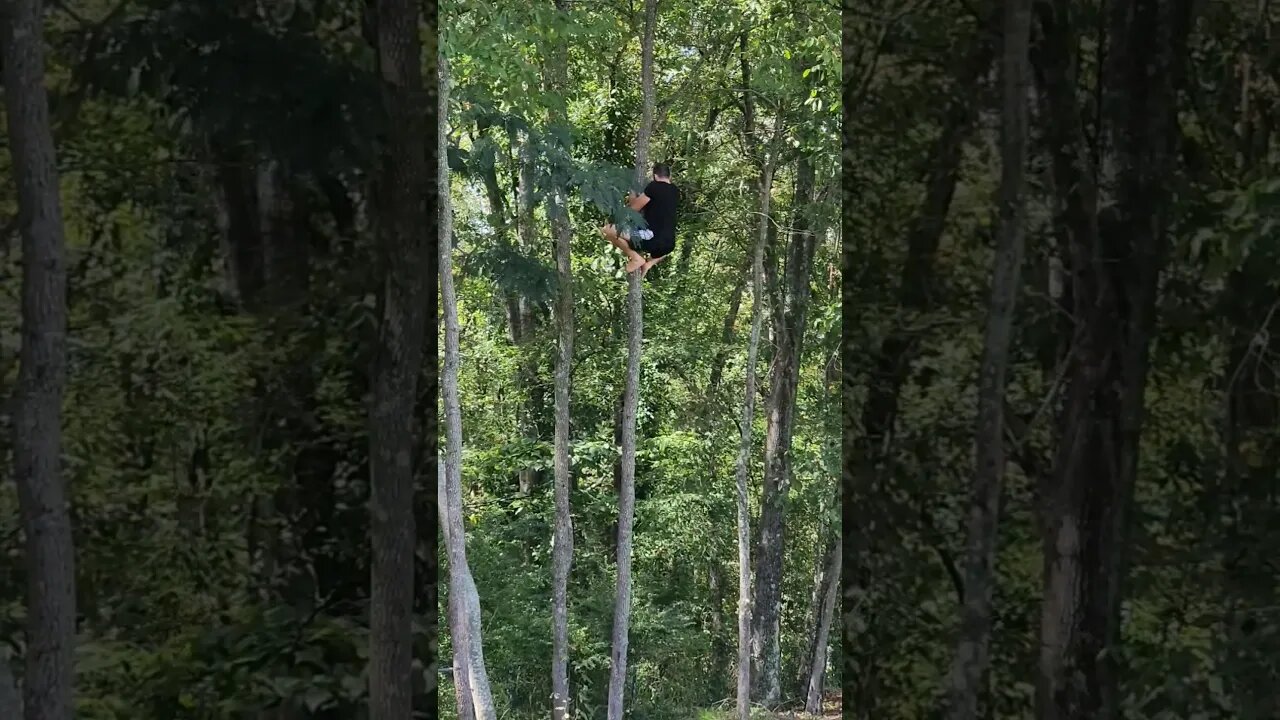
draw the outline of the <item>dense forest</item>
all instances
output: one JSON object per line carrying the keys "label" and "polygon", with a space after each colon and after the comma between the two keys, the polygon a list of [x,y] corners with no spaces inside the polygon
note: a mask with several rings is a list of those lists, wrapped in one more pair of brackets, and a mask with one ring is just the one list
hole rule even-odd
{"label": "dense forest", "polygon": [[33,720],[395,718],[435,716],[436,522],[433,449],[435,269],[435,4],[404,0],[361,3],[200,0],[87,0],[75,3],[3,2],[4,152],[0,152],[0,425],[0,717]]}
{"label": "dense forest", "polygon": [[[812,0],[703,4],[673,0],[603,4],[544,0],[524,7],[453,1],[441,6],[448,125],[441,129],[441,152],[448,156],[449,209],[442,225],[442,441],[446,466],[447,572],[441,571],[441,656],[454,662],[440,696],[443,717],[680,718],[781,707],[817,710],[839,684],[839,487],[839,8]],[[669,164],[681,197],[673,257],[644,273],[625,273],[622,255],[601,238],[600,226],[625,220],[624,193],[644,189],[654,163]]]}
{"label": "dense forest", "polygon": [[1272,38],[1280,10],[1269,2],[1011,0],[1003,3],[845,2],[843,206],[845,655],[845,712],[857,718],[1258,719],[1280,717],[1277,534],[1277,308],[1280,302],[1274,234],[1280,173],[1280,54]]}
{"label": "dense forest", "polygon": [[[1277,212],[1280,207],[1280,9],[1268,0],[807,0],[544,0],[518,5],[451,0],[415,0],[2,0],[0,25],[0,720],[406,720],[410,717],[703,720],[840,713],[867,720],[1268,720],[1280,716],[1280,530],[1275,458],[1280,450]],[[680,191],[675,253],[647,272],[629,272],[600,227],[637,221],[623,197],[643,188],[659,163]]]}

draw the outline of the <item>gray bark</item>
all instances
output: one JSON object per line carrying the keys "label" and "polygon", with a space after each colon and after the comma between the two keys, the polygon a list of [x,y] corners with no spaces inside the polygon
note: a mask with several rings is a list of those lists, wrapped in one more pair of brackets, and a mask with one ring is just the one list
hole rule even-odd
{"label": "gray bark", "polygon": [[1025,247],[1026,221],[1024,168],[1027,160],[1030,0],[1008,0],[1005,5],[1002,74],[1003,84],[1001,150],[1002,171],[999,210],[999,235],[979,383],[975,439],[976,465],[969,506],[967,552],[965,563],[960,633],[949,679],[948,717],[952,720],[977,720],[979,700],[988,666],[999,510],[1006,466],[1004,403],[1015,310]]}
{"label": "gray bark", "polygon": [[572,230],[564,202],[558,193],[553,193],[547,205],[556,239],[556,260],[558,287],[556,314],[559,337],[559,345],[555,371],[555,423],[554,474],[555,520],[553,546],[553,585],[552,720],[568,720],[571,699],[568,675],[568,636],[567,599],[569,578],[572,564],[573,532],[570,499],[572,472],[570,451],[571,411],[571,375],[574,341],[573,281],[571,267]]}
{"label": "gray bark", "polygon": [[763,316],[764,272],[764,247],[767,235],[767,220],[770,211],[773,173],[772,166],[766,161],[759,182],[759,204],[761,216],[753,252],[751,331],[748,346],[739,450],[736,464],[739,588],[738,611],[737,720],[750,720],[752,653],[751,636],[752,608],[752,587],[750,549],[750,520],[748,500],[748,488],[757,379],[756,368]]}
{"label": "gray bark", "polygon": [[756,666],[752,676],[757,697],[770,707],[781,701],[780,618],[786,535],[785,506],[791,480],[791,461],[790,452],[800,367],[803,349],[816,235],[810,231],[807,215],[814,191],[814,170],[808,158],[801,157],[798,164],[792,231],[787,251],[784,297],[774,308],[774,335],[777,348],[770,371],[765,450],[765,471],[759,534],[759,553],[753,609],[753,654]]}
{"label": "gray bark", "polygon": [[[572,697],[569,679],[568,588],[572,566],[573,532],[571,508],[572,468],[570,453],[571,421],[571,386],[574,333],[573,283],[571,259],[572,228],[563,194],[557,189],[547,197],[547,211],[556,242],[557,294],[555,312],[558,334],[558,352],[555,365],[554,412],[554,480],[555,518],[553,535],[552,642],[551,672],[553,720],[565,720],[572,716]],[[531,245],[533,241],[533,153],[531,144],[527,141],[522,149],[521,205],[526,242]],[[561,93],[567,84],[567,53],[559,47],[546,68],[548,89],[554,93]],[[551,123],[566,121],[567,113],[563,106],[556,106],[550,114]],[[567,7],[565,0],[556,0],[557,11],[565,12]]]}
{"label": "gray bark", "polygon": [[[451,589],[447,602],[448,622],[451,636],[453,677],[457,715],[460,720],[471,720],[476,717],[472,695],[471,675],[469,670],[467,620],[461,598],[461,593]],[[451,540],[446,542],[446,554],[451,546]],[[444,524],[447,532],[447,523]]]}
{"label": "gray bark", "polygon": [[[447,59],[441,54],[438,60],[440,75],[438,144],[439,148],[440,225],[439,264],[442,311],[445,328],[445,341],[442,386],[446,440],[443,460],[438,469],[438,509],[449,560],[451,607],[456,603],[457,612],[451,614],[451,635],[455,650],[455,669],[460,663],[470,692],[470,704],[476,720],[493,720],[496,716],[483,656],[481,620],[478,592],[469,568],[465,550],[465,527],[463,521],[461,478],[462,424],[458,376],[460,361],[460,333],[452,260],[452,213],[447,155],[447,122],[449,75]],[[465,698],[459,701],[460,710],[468,705]],[[459,653],[464,657],[461,663],[456,659]],[[460,715],[460,720],[471,719]]]}
{"label": "gray bark", "polygon": [[830,633],[837,598],[839,594],[842,559],[842,544],[838,536],[832,541],[832,548],[825,563],[821,586],[821,604],[816,624],[805,689],[805,712],[812,714],[820,714],[822,707],[823,682],[826,674]]}
{"label": "gray bark", "polygon": [[[520,418],[522,437],[538,441],[541,437],[538,419],[543,416],[545,409],[538,381],[538,358],[533,341],[536,337],[538,320],[534,305],[527,297],[521,295],[515,301],[515,315],[512,319],[513,329],[519,327],[519,336],[516,342],[522,353],[519,381],[522,405]],[[521,252],[529,254],[538,253],[536,228],[534,222],[533,174],[536,157],[532,142],[526,137],[519,150],[519,182],[517,214]],[[519,477],[519,490],[524,495],[530,495],[541,474],[533,468],[522,468]]]}
{"label": "gray bark", "polygon": [[371,490],[370,507],[372,557],[370,611],[369,710],[371,720],[404,720],[412,715],[412,621],[415,543],[413,442],[412,429],[431,295],[429,223],[425,198],[431,181],[426,160],[426,133],[421,45],[419,35],[419,3],[408,0],[379,0],[377,4],[377,52],[382,100],[388,124],[379,180],[378,238],[386,275],[369,418]]}
{"label": "gray bark", "polygon": [[[456,452],[449,448],[445,453],[445,459],[438,468],[437,506],[449,560],[450,584],[450,604],[457,603],[457,612],[450,617],[451,625],[450,630],[455,649],[455,674],[461,665],[462,678],[470,692],[469,697],[459,698],[459,720],[496,720],[496,713],[483,655],[481,614],[477,589],[465,553],[465,532],[461,499],[460,468],[448,458]],[[469,708],[474,715],[468,717],[460,713]],[[460,649],[462,657],[457,657]],[[446,378],[448,364],[446,359]]]}
{"label": "gray bark", "polygon": [[572,233],[566,211],[559,201],[553,201],[552,220],[557,239],[556,260],[559,287],[556,313],[559,335],[559,349],[555,373],[555,427],[554,470],[555,518],[553,546],[553,649],[552,654],[553,720],[564,720],[569,717],[568,642],[567,595],[572,562],[573,538],[570,493],[572,483],[570,449],[570,390],[574,337],[573,296],[570,249]]}
{"label": "gray bark", "polygon": [[26,543],[27,599],[27,651],[23,692],[25,720],[70,720],[73,716],[76,634],[75,558],[67,487],[61,464],[62,408],[66,379],[67,287],[65,257],[65,238],[54,144],[50,124],[45,74],[42,2],[38,0],[12,0],[0,6],[0,60],[3,64],[4,96],[22,243],[21,345],[17,383],[13,400],[14,470]]}
{"label": "gray bark", "polygon": [[[447,60],[442,53],[437,62],[439,70],[439,84],[437,121],[438,165],[438,187],[440,195],[440,233],[439,242],[442,295],[445,299],[446,328],[450,309],[449,300],[452,296],[452,210],[447,158],[447,144],[449,81]],[[470,636],[462,589],[452,576],[446,610],[452,648],[452,665],[456,707],[459,720],[472,720],[476,718],[470,667]],[[449,498],[439,498],[436,505],[445,539],[446,556],[453,557],[452,550],[456,542],[449,514]],[[446,383],[456,383],[456,365],[452,379],[448,377],[449,367],[446,361]],[[446,338],[446,357],[454,351]],[[448,492],[447,482],[439,484],[441,488]],[[446,273],[450,276],[448,282],[443,281]]]}
{"label": "gray bark", "polygon": [[[617,580],[612,639],[611,668],[607,708],[607,720],[622,720],[624,713],[624,687],[626,683],[632,586],[631,572],[635,493],[635,429],[640,387],[640,358],[642,350],[643,320],[642,273],[638,271],[629,274],[627,309],[629,325],[627,375],[623,406],[621,434],[621,473],[619,493],[619,518],[617,536]],[[643,99],[642,118],[638,132],[636,150],[636,184],[642,186],[649,162],[648,154],[654,114],[653,60],[658,0],[645,0],[645,27],[642,46],[642,83]]]}

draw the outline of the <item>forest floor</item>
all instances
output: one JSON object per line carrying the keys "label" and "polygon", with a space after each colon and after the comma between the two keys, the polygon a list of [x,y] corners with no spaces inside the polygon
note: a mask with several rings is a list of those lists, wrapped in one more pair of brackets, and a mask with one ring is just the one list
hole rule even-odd
{"label": "forest floor", "polygon": [[[831,690],[824,694],[822,712],[818,715],[810,715],[800,710],[779,710],[771,713],[761,712],[753,712],[753,720],[831,720],[842,717],[842,695],[840,690]],[[711,713],[703,713],[698,720],[727,720],[733,716],[732,709]]]}

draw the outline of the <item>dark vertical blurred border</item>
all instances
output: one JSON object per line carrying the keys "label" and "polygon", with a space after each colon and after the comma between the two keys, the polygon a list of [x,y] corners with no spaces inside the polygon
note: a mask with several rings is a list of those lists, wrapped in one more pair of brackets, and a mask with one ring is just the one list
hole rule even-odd
{"label": "dark vertical blurred border", "polygon": [[428,296],[430,325],[427,329],[424,350],[422,388],[419,408],[424,445],[416,485],[417,568],[416,611],[426,625],[427,648],[421,658],[427,682],[427,718],[438,718],[438,535],[438,524],[436,484],[438,448],[438,289],[439,231],[438,144],[436,140],[438,128],[438,0],[422,0],[423,52],[425,65],[424,88],[428,96],[425,128],[431,135],[426,143],[428,167],[432,169],[427,185],[427,208],[428,226],[422,230],[429,233],[432,251],[425,268],[436,280]]}
{"label": "dark vertical blurred border", "polygon": [[842,180],[841,255],[841,303],[842,333],[840,353],[841,371],[841,425],[842,435],[841,492],[842,548],[841,591],[842,665],[841,669],[843,716],[849,717],[849,698],[853,697],[854,659],[854,581],[856,576],[854,535],[856,528],[853,500],[855,496],[853,467],[856,435],[854,382],[855,352],[852,329],[855,325],[855,294],[853,265],[854,229],[849,212],[855,192],[853,99],[855,92],[854,22],[852,13],[858,0],[842,0],[842,138],[841,161]]}

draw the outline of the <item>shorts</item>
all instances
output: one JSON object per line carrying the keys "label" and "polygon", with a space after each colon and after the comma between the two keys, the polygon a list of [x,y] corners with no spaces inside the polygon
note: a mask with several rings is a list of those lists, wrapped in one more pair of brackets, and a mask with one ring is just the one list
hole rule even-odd
{"label": "shorts", "polygon": [[632,250],[639,253],[646,253],[655,259],[669,254],[674,248],[674,243],[655,241],[653,232],[648,229],[639,229],[629,231],[628,243]]}

